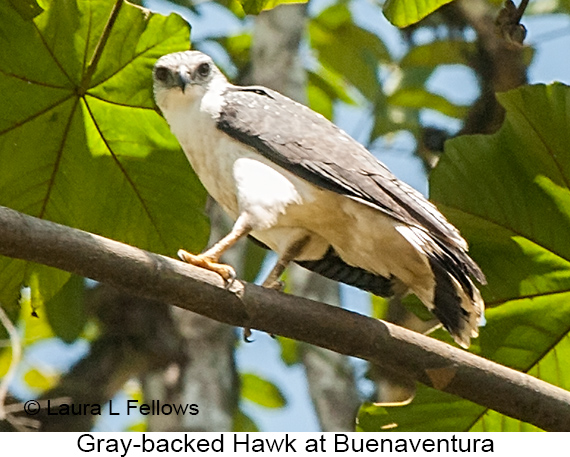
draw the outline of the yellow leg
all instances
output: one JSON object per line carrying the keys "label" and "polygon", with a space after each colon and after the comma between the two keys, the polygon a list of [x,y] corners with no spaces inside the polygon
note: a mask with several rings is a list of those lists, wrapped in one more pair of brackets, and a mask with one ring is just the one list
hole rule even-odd
{"label": "yellow leg", "polygon": [[227,235],[202,254],[195,255],[181,249],[177,253],[180,259],[187,263],[216,272],[225,280],[230,282],[234,280],[236,276],[235,270],[230,265],[224,264],[218,262],[220,256],[240,239],[245,236],[251,231],[251,227],[245,221],[245,215],[241,215],[236,222],[228,235]]}
{"label": "yellow leg", "polygon": [[262,284],[262,287],[278,290],[282,288],[279,278],[291,261],[295,260],[309,241],[309,235],[294,242],[279,258],[277,262]]}

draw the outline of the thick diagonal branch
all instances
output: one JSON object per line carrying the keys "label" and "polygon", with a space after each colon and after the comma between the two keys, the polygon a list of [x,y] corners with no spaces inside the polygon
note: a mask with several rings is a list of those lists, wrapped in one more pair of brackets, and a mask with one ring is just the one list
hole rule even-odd
{"label": "thick diagonal branch", "polygon": [[[163,301],[229,324],[253,328],[303,341],[370,361],[388,370],[417,380],[427,385],[459,396],[520,420],[531,423],[546,430],[570,431],[570,393],[530,376],[507,368],[446,344],[388,323],[320,303],[236,281],[228,290],[219,275],[92,234],[28,216],[0,206],[0,255],[32,261],[59,268],[121,288],[138,295]],[[444,371],[446,376],[433,376]]]}

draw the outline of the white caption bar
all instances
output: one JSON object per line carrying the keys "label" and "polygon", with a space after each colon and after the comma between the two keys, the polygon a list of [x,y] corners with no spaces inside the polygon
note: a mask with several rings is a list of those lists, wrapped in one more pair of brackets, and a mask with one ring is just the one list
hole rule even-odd
{"label": "white caption bar", "polygon": [[360,456],[413,454],[418,455],[480,455],[517,456],[556,455],[567,453],[570,433],[547,434],[543,433],[412,433],[35,433],[33,438],[23,433],[3,433],[0,439],[3,453],[13,456],[12,450],[24,455],[45,455],[46,449],[51,449],[60,457],[76,456],[91,457],[102,455],[120,457],[193,454],[202,456],[279,454],[313,456],[324,454],[356,455]]}

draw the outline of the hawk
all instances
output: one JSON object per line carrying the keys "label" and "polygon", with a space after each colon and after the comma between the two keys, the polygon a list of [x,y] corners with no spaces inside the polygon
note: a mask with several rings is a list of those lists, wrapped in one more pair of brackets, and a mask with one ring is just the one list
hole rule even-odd
{"label": "hawk", "polygon": [[418,192],[398,179],[364,147],[324,117],[275,91],[259,86],[240,87],[230,84],[210,57],[198,51],[188,51],[165,55],[157,61],[153,69],[155,99],[197,175],[209,193],[235,222],[231,232],[202,254],[194,255],[180,249],[178,254],[182,260],[217,272],[227,280],[236,277],[233,268],[219,262],[220,256],[240,238],[249,235],[278,254],[278,262],[262,285],[274,288],[280,276],[291,261],[326,277],[355,286],[380,296],[405,295],[412,292],[435,314],[459,345],[468,347],[471,338],[476,337],[484,309],[483,300],[472,278],[483,284],[486,280],[479,267],[467,254],[468,244],[438,210]]}

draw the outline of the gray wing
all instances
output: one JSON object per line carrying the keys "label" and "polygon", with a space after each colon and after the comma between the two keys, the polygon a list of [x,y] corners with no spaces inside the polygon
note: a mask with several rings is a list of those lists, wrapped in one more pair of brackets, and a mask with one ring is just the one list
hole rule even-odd
{"label": "gray wing", "polygon": [[439,211],[418,192],[398,179],[380,162],[361,145],[325,118],[306,107],[274,91],[260,87],[244,87],[232,86],[224,94],[224,101],[216,126],[232,137],[253,147],[268,159],[317,186],[339,193],[373,207],[406,224],[416,226],[427,232],[436,243],[457,261],[457,265],[467,269],[478,281],[483,282],[485,277],[479,268],[466,253],[466,243],[455,228],[445,220]]}

